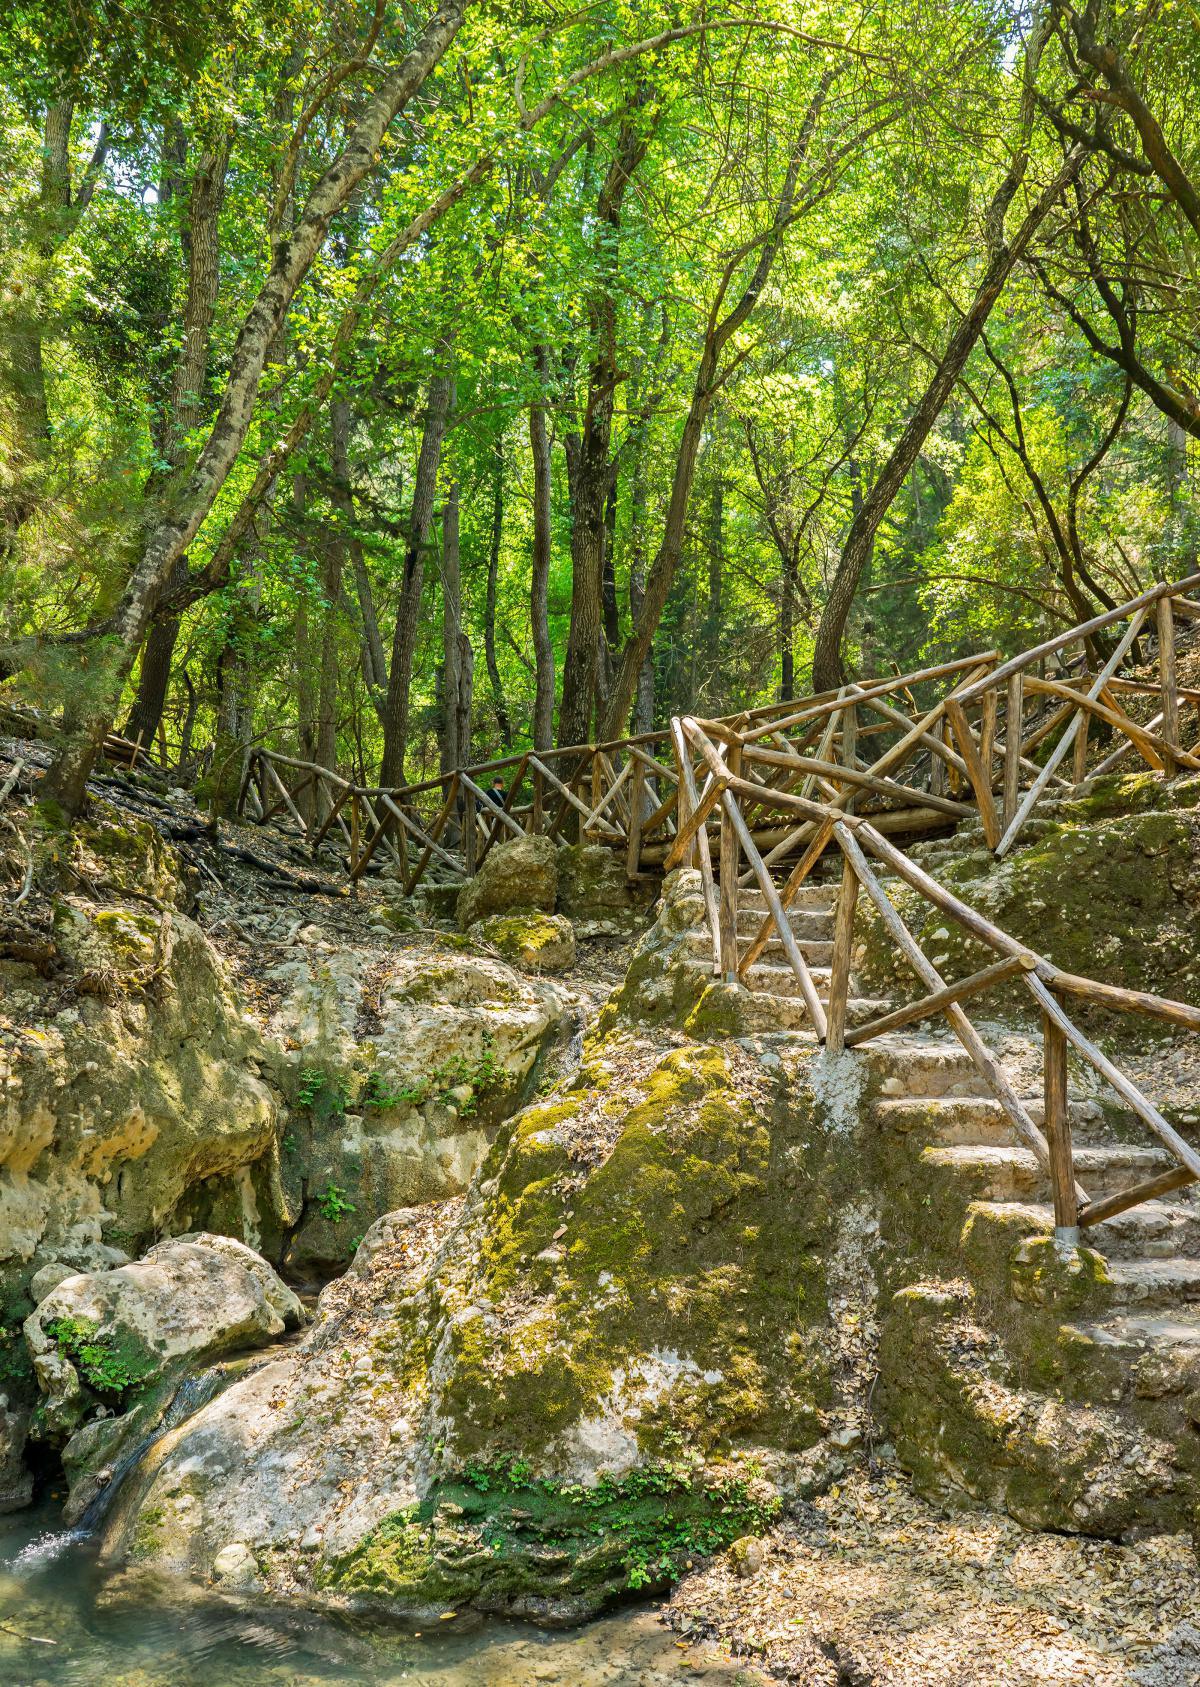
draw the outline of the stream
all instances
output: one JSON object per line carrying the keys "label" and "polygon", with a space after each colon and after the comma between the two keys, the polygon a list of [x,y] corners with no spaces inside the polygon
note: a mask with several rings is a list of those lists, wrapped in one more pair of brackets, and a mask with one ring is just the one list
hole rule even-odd
{"label": "stream", "polygon": [[550,1632],[489,1619],[427,1635],[398,1630],[366,1631],[321,1615],[289,1607],[239,1609],[219,1599],[166,1587],[157,1600],[139,1583],[136,1597],[121,1598],[119,1580],[106,1586],[85,1530],[64,1530],[56,1503],[48,1498],[27,1511],[0,1519],[0,1681],[7,1687],[394,1687],[465,1687],[465,1683],[517,1687],[530,1683],[581,1687],[618,1682],[663,1687],[669,1682],[702,1680],[727,1687],[759,1680],[710,1647],[682,1648],[649,1609],[624,1611],[571,1631]]}

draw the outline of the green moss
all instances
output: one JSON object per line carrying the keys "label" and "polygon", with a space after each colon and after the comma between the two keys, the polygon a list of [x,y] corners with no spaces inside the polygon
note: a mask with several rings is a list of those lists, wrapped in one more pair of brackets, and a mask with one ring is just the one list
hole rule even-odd
{"label": "green moss", "polygon": [[664,1585],[697,1558],[722,1550],[741,1534],[765,1530],[778,1512],[778,1501],[747,1473],[707,1477],[693,1461],[654,1462],[619,1479],[604,1479],[591,1488],[536,1477],[520,1459],[471,1464],[423,1503],[386,1518],[356,1549],[322,1567],[319,1584],[346,1593],[375,1595],[402,1607],[478,1601],[491,1610],[520,1595],[571,1595],[593,1606],[621,1590]]}

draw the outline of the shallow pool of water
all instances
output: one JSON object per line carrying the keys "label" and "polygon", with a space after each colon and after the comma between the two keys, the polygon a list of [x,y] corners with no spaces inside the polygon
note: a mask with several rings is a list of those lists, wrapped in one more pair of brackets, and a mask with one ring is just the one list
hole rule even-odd
{"label": "shallow pool of water", "polygon": [[89,1542],[63,1530],[56,1507],[48,1503],[14,1517],[0,1517],[0,1682],[6,1687],[395,1687],[459,1687],[479,1683],[507,1687],[541,1684],[579,1687],[628,1682],[653,1687],[696,1679],[729,1686],[752,1679],[711,1648],[681,1648],[650,1609],[622,1612],[569,1632],[549,1632],[506,1623],[445,1624],[436,1634],[366,1633],[299,1609],[267,1608],[248,1613],[216,1599],[147,1596],[114,1598],[95,1566]]}

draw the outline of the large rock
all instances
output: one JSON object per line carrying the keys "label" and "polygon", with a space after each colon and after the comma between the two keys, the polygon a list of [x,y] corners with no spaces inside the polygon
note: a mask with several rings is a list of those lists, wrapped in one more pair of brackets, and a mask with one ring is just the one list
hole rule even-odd
{"label": "large rock", "polygon": [[494,915],[473,925],[469,934],[473,939],[494,948],[508,961],[526,971],[541,973],[559,973],[567,971],[576,963],[575,927],[564,916],[529,910]]}
{"label": "large rock", "polygon": [[476,876],[463,886],[458,898],[457,917],[460,929],[465,931],[479,920],[515,909],[536,909],[551,913],[555,911],[558,892],[557,850],[549,838],[528,835],[498,844],[491,850]]}
{"label": "large rock", "polygon": [[805,1455],[842,1421],[829,1289],[836,1271],[840,1306],[858,1316],[837,1224],[854,1158],[844,1151],[845,1116],[827,1114],[809,1056],[794,1054],[770,1071],[740,1053],[689,1043],[666,1055],[643,1042],[617,1041],[595,1049],[578,1082],[505,1127],[459,1219],[430,1261],[420,1258],[417,1215],[395,1215],[367,1235],[352,1273],[324,1292],[318,1324],[297,1350],[233,1386],[163,1441],[123,1494],[106,1535],[104,1557],[205,1579],[248,1568],[237,1544],[254,1554],[258,1590],[293,1601],[427,1616],[468,1606],[546,1620],[577,1619],[628,1588],[662,1583],[693,1556],[761,1531],[777,1507],[776,1469],[798,1488]]}
{"label": "large rock", "polygon": [[0,958],[0,1352],[30,1306],[29,1281],[50,1262],[78,1271],[119,1265],[165,1232],[190,1228],[181,1209],[202,1185],[222,1179],[238,1191],[237,1231],[253,1244],[259,1237],[260,1215],[250,1169],[272,1153],[278,1106],[261,1073],[261,1032],[240,1007],[222,962],[192,918],[164,904],[169,889],[161,839],[141,823],[118,825],[96,819],[76,839],[76,868],[101,877],[106,850],[115,860],[116,879],[134,878],[138,858],[163,907],[60,896],[46,933],[56,971],[50,980],[25,961]]}
{"label": "large rock", "polygon": [[648,877],[632,883],[627,878],[623,851],[601,844],[585,843],[560,848],[557,853],[558,890],[557,911],[571,919],[582,935],[622,934],[635,930],[645,922],[646,912],[655,895],[655,881]]}
{"label": "large rock", "polygon": [[25,1322],[24,1332],[42,1398],[34,1430],[44,1438],[66,1443],[64,1461],[71,1480],[70,1515],[77,1515],[101,1483],[97,1466],[111,1463],[136,1432],[142,1435],[161,1414],[182,1378],[225,1354],[269,1343],[302,1320],[302,1305],[262,1257],[232,1238],[198,1234],[159,1243],[139,1261],[109,1271],[70,1275],[51,1290]]}
{"label": "large rock", "polygon": [[281,1049],[276,1079],[292,1103],[282,1146],[282,1196],[290,1228],[283,1238],[289,1270],[318,1278],[345,1267],[363,1233],[381,1214],[420,1202],[444,1199],[465,1190],[487,1151],[499,1123],[522,1105],[558,1048],[565,1046],[578,1020],[572,1000],[553,985],[529,980],[456,935],[395,951],[365,976],[360,954],[317,936],[265,975],[283,997],[270,1025]]}

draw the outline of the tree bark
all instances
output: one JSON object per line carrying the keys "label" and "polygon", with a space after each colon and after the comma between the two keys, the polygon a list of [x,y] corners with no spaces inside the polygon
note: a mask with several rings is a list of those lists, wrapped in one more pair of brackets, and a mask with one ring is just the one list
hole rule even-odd
{"label": "tree bark", "polygon": [[385,786],[403,785],[413,662],[419,625],[426,556],[432,534],[437,478],[443,440],[454,399],[455,383],[452,375],[437,375],[430,382],[412,502],[399,603],[393,637],[387,690],[382,720],[385,735],[379,782]]}
{"label": "tree bark", "polygon": [[462,610],[461,593],[459,486],[457,480],[448,487],[443,513],[442,532],[442,627],[443,639],[440,768],[443,773],[452,770],[466,761],[458,739],[460,720]]}
{"label": "tree bark", "polygon": [[[187,437],[203,417],[212,328],[220,284],[220,221],[230,150],[230,137],[226,133],[203,151],[196,165],[180,237],[187,273],[182,342],[173,377],[166,422],[161,443],[168,474],[177,471],[186,459]],[[177,616],[152,623],[144,648],[136,696],[124,729],[124,736],[149,745],[157,731],[165,705],[179,625]],[[168,587],[182,583],[187,573],[186,553],[175,561]],[[150,490],[162,482],[162,475],[153,475]]]}
{"label": "tree bark", "polygon": [[297,290],[325,240],[331,223],[373,166],[390,125],[436,67],[460,30],[469,0],[443,0],[412,48],[398,66],[383,76],[351,129],[343,149],[316,180],[291,235],[276,246],[267,277],[245,318],[232,351],[229,374],[214,424],[180,493],[150,526],[143,550],[112,619],[114,641],[95,701],[82,710],[78,729],[67,736],[42,785],[45,796],[73,818],[81,808],[91,767],[100,751],[137,652],[174,565],[195,536],[235,464],[248,433],[267,356]]}
{"label": "tree bark", "polygon": [[552,472],[545,399],[548,371],[547,347],[538,344],[533,351],[533,361],[543,397],[530,405],[529,426],[533,473],[533,539],[531,565],[531,624],[535,655],[535,699],[533,725],[534,749],[549,749],[554,742],[555,660],[549,625],[549,580],[552,548],[551,515]]}
{"label": "tree bark", "polygon": [[846,680],[841,645],[860,579],[872,555],[877,529],[906,479],[981,334],[1008,277],[1041,223],[1077,174],[1086,155],[1084,146],[1074,147],[1056,175],[1034,203],[1010,243],[1004,242],[1004,218],[1027,167],[1027,152],[1019,154],[990,203],[987,215],[989,261],[971,303],[961,318],[941,360],[907,424],[851,524],[818,629],[814,648],[813,687],[816,692],[837,688]]}
{"label": "tree bark", "polygon": [[600,274],[587,303],[592,349],[582,428],[567,440],[568,480],[571,504],[572,597],[559,723],[559,741],[565,745],[590,739],[593,714],[600,693],[599,670],[604,624],[605,515],[615,469],[610,456],[617,372],[615,284],[622,206],[627,187],[648,153],[646,125],[623,124],[597,200],[595,253]]}
{"label": "tree bark", "polygon": [[496,618],[499,562],[503,532],[505,468],[503,450],[498,445],[493,473],[492,522],[489,548],[484,627],[485,659],[499,731],[505,751],[510,749],[513,741],[511,721],[498,665],[496,643]]}

